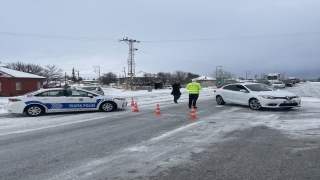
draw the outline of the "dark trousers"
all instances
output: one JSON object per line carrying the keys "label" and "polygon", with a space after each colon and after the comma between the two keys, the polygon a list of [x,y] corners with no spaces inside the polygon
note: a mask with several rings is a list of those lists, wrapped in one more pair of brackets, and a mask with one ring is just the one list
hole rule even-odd
{"label": "dark trousers", "polygon": [[174,102],[178,102],[177,101],[180,97],[180,95],[173,95],[174,97]]}
{"label": "dark trousers", "polygon": [[196,107],[196,102],[199,96],[199,94],[189,94],[189,104],[188,104],[191,109],[191,105],[195,107]]}

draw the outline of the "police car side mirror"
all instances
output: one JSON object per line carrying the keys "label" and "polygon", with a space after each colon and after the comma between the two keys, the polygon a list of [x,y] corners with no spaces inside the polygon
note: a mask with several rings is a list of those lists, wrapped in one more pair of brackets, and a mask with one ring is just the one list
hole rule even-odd
{"label": "police car side mirror", "polygon": [[93,98],[93,95],[92,94],[88,94],[88,97]]}

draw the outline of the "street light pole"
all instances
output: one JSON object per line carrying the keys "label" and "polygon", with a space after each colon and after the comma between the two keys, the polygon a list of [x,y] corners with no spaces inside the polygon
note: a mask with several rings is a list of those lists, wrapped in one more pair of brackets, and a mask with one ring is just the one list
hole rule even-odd
{"label": "street light pole", "polygon": [[[101,84],[100,70],[100,66],[93,66],[94,68],[94,72],[95,72],[98,74],[99,78],[99,83]],[[98,72],[96,72],[96,68],[97,70],[98,68]]]}
{"label": "street light pole", "polygon": [[249,74],[250,76],[250,71],[246,71],[246,82],[247,80],[247,75]]}
{"label": "street light pole", "polygon": [[217,68],[220,67],[220,69],[221,71],[221,67],[223,67],[223,66],[216,66],[216,86],[217,84],[217,77],[218,79],[217,75],[218,73],[217,72]]}

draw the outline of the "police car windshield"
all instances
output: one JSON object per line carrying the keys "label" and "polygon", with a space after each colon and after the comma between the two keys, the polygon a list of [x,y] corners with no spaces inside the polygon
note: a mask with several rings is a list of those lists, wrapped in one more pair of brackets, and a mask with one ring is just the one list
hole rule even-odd
{"label": "police car windshield", "polygon": [[36,91],[29,92],[27,93],[20,96],[24,96],[30,94],[34,94],[38,92],[38,90]]}

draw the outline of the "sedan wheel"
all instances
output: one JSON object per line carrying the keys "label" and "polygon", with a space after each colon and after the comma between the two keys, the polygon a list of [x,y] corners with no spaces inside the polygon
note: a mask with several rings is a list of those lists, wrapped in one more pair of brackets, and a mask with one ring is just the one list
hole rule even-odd
{"label": "sedan wheel", "polygon": [[216,99],[217,104],[220,105],[224,105],[225,103],[222,97],[221,96],[217,96]]}
{"label": "sedan wheel", "polygon": [[27,106],[26,113],[28,116],[37,116],[41,115],[44,111],[42,107],[36,105],[32,105],[28,107]]}
{"label": "sedan wheel", "polygon": [[261,108],[261,104],[260,104],[259,100],[255,99],[251,99],[249,103],[250,108],[254,110],[259,110]]}
{"label": "sedan wheel", "polygon": [[113,102],[106,102],[102,104],[100,108],[100,110],[106,112],[110,112],[114,110],[116,106],[115,105]]}

